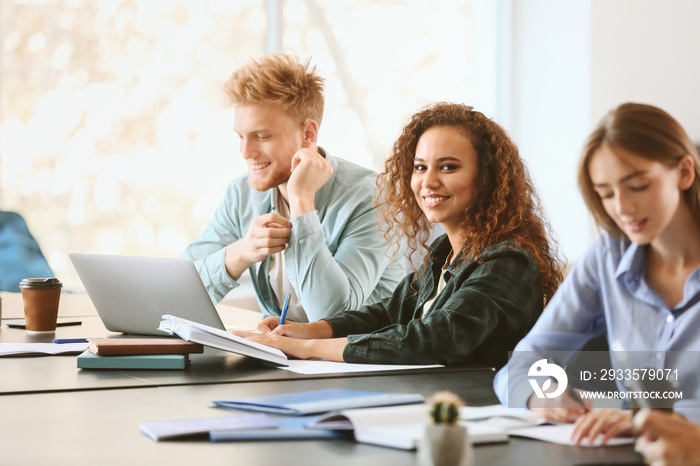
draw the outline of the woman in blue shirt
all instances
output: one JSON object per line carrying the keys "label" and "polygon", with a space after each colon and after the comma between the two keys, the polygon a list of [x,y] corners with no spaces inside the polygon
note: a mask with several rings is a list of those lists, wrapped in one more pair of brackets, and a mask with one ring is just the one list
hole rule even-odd
{"label": "woman in blue shirt", "polygon": [[[649,105],[628,103],[619,106],[604,117],[585,144],[579,169],[579,184],[585,201],[597,224],[604,230],[569,274],[530,333],[519,343],[509,363],[497,375],[494,386],[501,401],[511,407],[526,406],[542,409],[551,420],[577,422],[573,440],[595,439],[602,434],[604,441],[614,436],[632,432],[632,415],[630,410],[588,410],[588,404],[575,401],[565,392],[561,397],[549,398],[536,391],[529,376],[535,361],[550,358],[567,365],[590,338],[606,332],[611,347],[624,349],[634,367],[641,369],[662,369],[665,377],[677,377],[684,401],[674,404],[679,411],[691,399],[700,399],[700,375],[692,352],[700,350],[700,162],[697,150],[681,125],[663,110]],[[615,371],[613,378],[622,394],[633,381],[634,373],[612,352],[611,357]],[[688,414],[700,414],[700,410],[691,410]]]}
{"label": "woman in blue shirt", "polygon": [[446,233],[433,242],[420,269],[404,278],[391,296],[383,301],[307,324],[288,322],[280,326],[278,317],[267,317],[259,327],[263,335],[238,334],[281,349],[292,356],[360,363],[408,364],[449,364],[474,363],[500,367],[507,361],[508,352],[527,333],[561,280],[560,263],[547,236],[548,226],[540,217],[539,202],[517,148],[499,125],[466,105],[437,103],[415,114],[403,130],[377,182],[385,200],[377,206],[389,227],[386,238],[397,237],[407,241],[410,252],[426,248],[433,224],[440,224]]}

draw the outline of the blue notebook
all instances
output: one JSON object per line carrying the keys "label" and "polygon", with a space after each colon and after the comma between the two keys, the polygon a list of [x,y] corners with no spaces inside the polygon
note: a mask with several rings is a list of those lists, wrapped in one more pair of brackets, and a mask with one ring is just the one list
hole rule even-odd
{"label": "blue notebook", "polygon": [[208,436],[211,431],[224,430],[228,431],[244,429],[253,430],[258,430],[266,428],[275,428],[279,425],[267,416],[267,415],[260,413],[241,415],[218,417],[141,422],[139,426],[142,433],[155,441],[165,440],[206,434]]}
{"label": "blue notebook", "polygon": [[319,429],[311,429],[307,428],[308,424],[317,420],[316,418],[282,418],[273,420],[277,425],[272,428],[250,429],[240,429],[220,430],[210,431],[209,436],[212,442],[232,441],[289,440],[294,439],[330,439],[347,437],[351,437],[353,433],[338,431]]}
{"label": "blue notebook", "polygon": [[334,410],[421,403],[425,401],[423,396],[419,394],[391,393],[341,389],[326,389],[277,395],[245,398],[239,399],[213,401],[215,405],[220,407],[292,415],[303,415],[323,413]]}
{"label": "blue notebook", "polygon": [[100,356],[95,354],[88,350],[77,356],[77,367],[84,369],[185,369],[189,363],[189,357],[185,354],[136,355],[110,356]]}

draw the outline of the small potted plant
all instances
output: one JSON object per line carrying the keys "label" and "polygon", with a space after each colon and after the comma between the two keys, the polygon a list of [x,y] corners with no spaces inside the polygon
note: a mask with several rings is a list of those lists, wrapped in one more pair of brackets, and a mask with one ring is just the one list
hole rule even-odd
{"label": "small potted plant", "polygon": [[466,427],[457,423],[459,415],[459,408],[465,404],[456,394],[446,391],[442,391],[434,394],[428,401],[430,409],[430,421],[425,427],[424,436],[419,446],[419,463],[423,466],[470,466],[473,462],[473,448],[469,440]]}

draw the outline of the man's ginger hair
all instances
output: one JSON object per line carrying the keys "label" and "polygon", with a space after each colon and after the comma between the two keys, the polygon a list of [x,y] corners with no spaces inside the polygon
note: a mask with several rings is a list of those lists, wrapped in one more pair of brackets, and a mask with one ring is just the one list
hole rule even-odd
{"label": "man's ginger hair", "polygon": [[303,62],[295,55],[277,53],[266,55],[260,58],[252,59],[250,63],[236,70],[224,84],[224,90],[231,106],[243,106],[261,103],[271,103],[278,104],[301,123],[310,119],[315,121],[320,125],[322,120],[324,107],[324,80],[318,73],[315,66],[310,66],[310,58]]}

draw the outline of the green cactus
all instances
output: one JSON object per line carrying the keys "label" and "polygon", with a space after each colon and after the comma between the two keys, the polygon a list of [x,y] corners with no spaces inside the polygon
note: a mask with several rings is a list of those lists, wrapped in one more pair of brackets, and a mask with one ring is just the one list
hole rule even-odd
{"label": "green cactus", "polygon": [[448,391],[443,391],[435,394],[427,401],[431,404],[430,413],[430,417],[435,424],[454,424],[457,422],[459,415],[459,407],[464,405],[464,402],[456,395]]}

